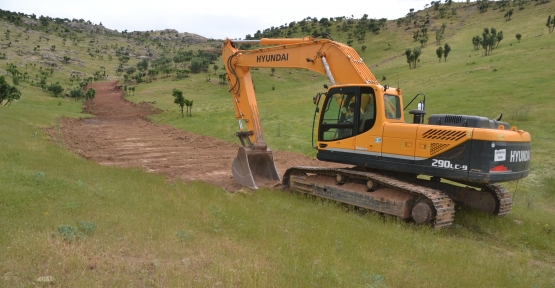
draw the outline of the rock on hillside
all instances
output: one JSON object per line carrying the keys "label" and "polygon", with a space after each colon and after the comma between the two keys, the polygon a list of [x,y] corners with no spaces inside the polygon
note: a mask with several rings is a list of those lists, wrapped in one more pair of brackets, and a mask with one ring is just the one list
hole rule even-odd
{"label": "rock on hillside", "polygon": [[95,24],[91,24],[84,22],[68,22],[66,24],[69,29],[85,31],[89,31],[102,32],[106,34],[113,34],[111,35],[119,34],[117,30],[113,30],[103,27],[105,26]]}
{"label": "rock on hillside", "polygon": [[167,29],[163,30],[159,30],[148,32],[149,31],[143,32],[134,32],[132,33],[144,34],[148,34],[149,39],[153,40],[176,41],[176,40],[187,44],[194,44],[205,43],[209,40],[204,37],[197,34],[185,32],[181,33],[174,29]]}

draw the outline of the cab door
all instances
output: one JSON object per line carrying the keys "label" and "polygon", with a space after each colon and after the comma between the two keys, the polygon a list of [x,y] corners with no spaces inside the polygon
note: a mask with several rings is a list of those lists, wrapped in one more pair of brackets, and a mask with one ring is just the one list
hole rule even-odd
{"label": "cab door", "polygon": [[376,96],[381,94],[373,87],[360,87],[360,114],[357,135],[355,139],[355,150],[354,152],[361,162],[359,165],[369,166],[368,162],[374,161],[379,159],[381,155],[382,145],[382,126],[375,123],[382,123],[376,119],[379,119],[380,112],[377,109]]}
{"label": "cab door", "polygon": [[347,153],[351,155],[354,151],[355,143],[355,136],[357,132],[356,128],[359,123],[359,117],[360,113],[357,98],[359,87],[342,87],[338,88],[333,88],[328,91],[327,96],[323,105],[320,117],[318,133],[318,150],[327,152],[340,154]]}

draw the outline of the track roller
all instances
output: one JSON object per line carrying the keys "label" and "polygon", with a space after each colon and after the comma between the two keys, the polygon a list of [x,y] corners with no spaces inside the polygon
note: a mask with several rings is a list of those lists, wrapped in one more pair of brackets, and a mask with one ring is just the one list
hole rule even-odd
{"label": "track roller", "polygon": [[337,184],[343,184],[347,181],[347,177],[343,175],[339,174],[336,174],[336,180]]}
{"label": "track roller", "polygon": [[433,212],[434,211],[432,205],[429,201],[423,201],[421,200],[414,206],[411,213],[412,217],[416,223],[421,224],[423,224],[431,222],[433,218],[434,217]]}

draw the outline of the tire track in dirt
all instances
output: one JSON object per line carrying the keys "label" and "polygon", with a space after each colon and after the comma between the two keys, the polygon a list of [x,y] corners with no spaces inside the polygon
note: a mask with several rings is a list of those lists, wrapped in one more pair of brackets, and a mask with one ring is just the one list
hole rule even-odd
{"label": "tire track in dirt", "polygon": [[[68,149],[85,158],[106,166],[131,167],[140,168],[148,172],[164,174],[170,180],[180,179],[185,182],[198,180],[214,184],[232,192],[244,188],[232,179],[231,164],[237,153],[239,145],[211,137],[198,135],[166,125],[154,124],[147,120],[146,116],[157,113],[157,109],[147,104],[136,104],[125,100],[123,91],[117,86],[117,82],[92,83],[90,87],[97,91],[92,103],[84,104],[84,110],[98,117],[92,118],[71,119],[67,118],[61,119],[60,137]],[[337,166],[337,164],[322,162],[297,153],[276,151],[274,155],[277,171],[281,176],[290,166]],[[56,128],[45,129],[54,138],[59,136]]]}

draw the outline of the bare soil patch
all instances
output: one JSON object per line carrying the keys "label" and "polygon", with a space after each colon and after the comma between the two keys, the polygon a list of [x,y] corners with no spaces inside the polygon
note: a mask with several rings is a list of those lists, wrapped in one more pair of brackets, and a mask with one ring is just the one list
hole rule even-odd
{"label": "bare soil patch", "polygon": [[[211,137],[198,135],[166,125],[156,125],[147,120],[146,116],[160,112],[147,103],[137,104],[125,100],[123,91],[117,86],[117,82],[96,83],[89,86],[97,90],[93,102],[84,104],[84,110],[98,117],[93,118],[71,119],[67,118],[61,119],[60,137],[68,149],[85,158],[107,166],[132,167],[140,168],[148,172],[164,174],[170,180],[180,179],[185,182],[198,180],[211,183],[232,192],[245,188],[233,180],[231,169],[232,162],[237,153],[239,145]],[[322,162],[297,153],[274,151],[275,164],[279,174],[283,175],[286,169],[292,166],[337,166],[337,164]],[[51,128],[46,130],[52,137],[58,137],[58,129]]]}

